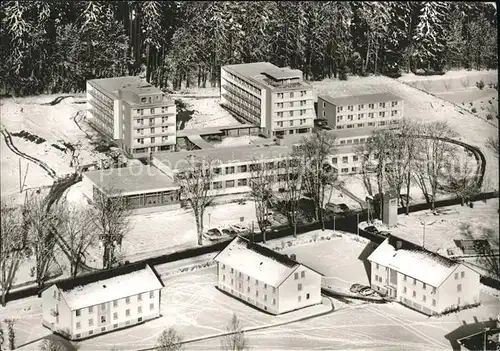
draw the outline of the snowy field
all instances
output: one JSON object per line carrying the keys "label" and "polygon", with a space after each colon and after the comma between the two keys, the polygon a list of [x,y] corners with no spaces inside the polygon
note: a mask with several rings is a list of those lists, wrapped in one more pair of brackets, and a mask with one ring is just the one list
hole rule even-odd
{"label": "snowy field", "polygon": [[403,214],[398,216],[398,223],[396,227],[392,228],[386,228],[381,222],[376,226],[383,230],[388,230],[394,235],[415,243],[423,244],[423,223],[426,222],[425,235],[425,248],[432,251],[441,252],[446,249],[456,247],[452,239],[464,239],[463,231],[465,226],[470,224],[470,228],[475,238],[481,238],[483,228],[493,229],[498,234],[499,228],[498,217],[499,199],[495,198],[487,200],[487,204],[481,201],[476,201],[473,208],[458,205],[440,208],[443,214],[437,216],[428,211],[415,212],[407,216]]}
{"label": "snowy field", "polygon": [[211,127],[235,125],[240,125],[241,123],[236,120],[229,112],[220,106],[219,101],[220,99],[217,94],[217,97],[191,98],[179,98],[187,105],[186,108],[189,111],[194,111],[191,119],[187,121],[184,128],[187,129],[197,129],[207,127]]}
{"label": "snowy field", "polygon": [[251,144],[256,145],[261,144],[268,143],[272,142],[272,140],[264,138],[257,136],[252,136],[244,135],[246,136],[232,137],[227,137],[223,139],[220,143],[213,143],[214,148],[215,147],[231,147],[249,145]]}
{"label": "snowy field", "polygon": [[348,81],[341,81],[328,79],[312,83],[316,94],[328,94],[334,96],[345,96],[375,93],[390,92],[399,96],[405,101],[404,112],[405,117],[419,122],[447,121],[459,135],[461,140],[467,143],[481,148],[486,158],[486,176],[489,180],[491,188],[498,188],[498,160],[484,144],[489,136],[497,137],[498,129],[471,113],[464,112],[451,103],[433,96],[390,78],[379,76],[370,77],[350,77]]}

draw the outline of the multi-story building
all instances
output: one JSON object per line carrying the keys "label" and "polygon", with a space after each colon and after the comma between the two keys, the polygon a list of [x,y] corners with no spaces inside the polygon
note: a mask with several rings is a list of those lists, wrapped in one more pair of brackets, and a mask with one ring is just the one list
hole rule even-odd
{"label": "multi-story building", "polygon": [[451,307],[479,302],[480,282],[480,275],[462,263],[439,255],[433,252],[428,251],[417,245],[394,236],[390,236],[367,258],[371,264],[371,285],[373,289],[384,294],[407,306],[429,315],[440,313]]}
{"label": "multi-story building", "polygon": [[217,284],[218,288],[258,308],[273,314],[279,314],[321,303],[321,274],[314,270],[286,256],[267,248],[251,242],[244,238],[238,236],[233,239],[228,246],[219,253],[214,259],[217,263],[217,271],[218,277]]}
{"label": "multi-story building", "polygon": [[315,116],[312,86],[305,82],[301,71],[288,68],[280,68],[268,62],[251,63],[223,66],[221,70],[221,104],[249,123],[260,126],[263,134],[269,137],[274,136],[310,132],[314,125]]}
{"label": "multi-story building", "polygon": [[82,186],[82,192],[89,200],[94,201],[98,193],[104,193],[109,197],[123,196],[127,201],[134,214],[172,210],[180,208],[180,187],[175,183],[173,179],[152,165],[141,165],[130,167],[105,169],[83,173]]}
{"label": "multi-story building", "polygon": [[143,81],[138,77],[127,77],[87,80],[87,100],[89,107],[87,111],[87,116],[92,125],[103,134],[116,142],[118,146],[134,157],[146,157],[150,152],[175,150],[176,140],[176,109],[174,101],[170,99],[159,89]]}
{"label": "multi-story building", "polygon": [[373,128],[383,126],[390,126],[397,125],[403,117],[403,100],[395,94],[389,93],[379,93],[377,94],[372,94],[342,97],[334,97],[326,95],[322,95],[318,96],[318,100],[317,115],[319,119],[326,120],[329,127],[336,129]]}
{"label": "multi-story building", "polygon": [[44,326],[73,340],[81,339],[131,326],[160,316],[160,294],[163,284],[149,266],[145,264],[133,264],[87,276],[81,276],[74,279],[56,283],[47,288],[42,292],[43,318],[42,322]]}

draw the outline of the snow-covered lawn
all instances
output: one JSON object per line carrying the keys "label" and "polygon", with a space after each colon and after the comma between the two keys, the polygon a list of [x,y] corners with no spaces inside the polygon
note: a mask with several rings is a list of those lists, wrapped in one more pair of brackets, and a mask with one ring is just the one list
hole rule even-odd
{"label": "snow-covered lawn", "polygon": [[[62,152],[50,144],[56,144],[62,147],[62,142],[74,144],[80,141],[83,145],[80,156],[82,164],[90,163],[98,159],[97,155],[85,135],[74,122],[73,118],[78,112],[82,116],[86,107],[86,103],[75,103],[85,101],[83,95],[63,99],[60,103],[53,106],[43,105],[52,101],[63,94],[56,95],[44,95],[22,98],[14,98],[2,99],[1,112],[1,124],[11,133],[25,131],[45,139],[44,143],[36,144],[20,137],[12,136],[14,145],[21,151],[44,162],[55,171],[58,176],[69,173],[73,170],[70,166],[71,154]],[[18,156],[14,154],[6,147],[5,142],[2,137],[1,143],[2,159],[2,174],[1,188],[3,196],[19,192]],[[47,174],[36,165],[30,162],[26,180],[26,186],[30,187],[38,185],[50,185],[51,181]],[[26,168],[26,164],[30,161],[22,160],[23,171]]]}
{"label": "snow-covered lawn", "polygon": [[139,326],[97,337],[78,343],[80,350],[108,349],[112,347],[116,349],[134,349],[150,347],[154,346],[159,333],[164,329],[172,326],[182,335],[184,340],[219,334],[224,332],[234,313],[239,317],[243,328],[247,328],[270,325],[294,320],[328,311],[331,307],[325,300],[325,304],[314,306],[280,316],[273,316],[251,307],[215,288],[217,276],[216,268],[212,267],[193,272],[166,278],[163,281],[166,287],[162,290],[161,311],[162,317]]}
{"label": "snow-covered lawn", "polygon": [[267,141],[267,142],[271,142],[271,140],[262,138],[263,137],[256,136],[252,136],[244,135],[246,136],[232,137],[227,137],[223,139],[220,143],[214,143],[213,146],[216,147],[229,147],[242,146],[252,144],[261,144]]}
{"label": "snow-covered lawn", "polygon": [[459,135],[459,139],[469,144],[480,147],[486,158],[486,178],[490,179],[491,187],[498,188],[498,160],[486,146],[485,143],[488,137],[498,135],[498,129],[471,113],[461,111],[453,104],[433,96],[393,79],[380,76],[371,77],[350,77],[348,81],[341,81],[328,79],[312,83],[316,94],[327,94],[335,97],[374,93],[391,92],[401,97],[404,101],[404,114],[406,118],[420,122],[447,121]]}
{"label": "snow-covered lawn", "polygon": [[475,83],[481,80],[483,80],[486,85],[490,82],[496,83],[498,81],[497,70],[485,71],[479,71],[473,70],[469,71],[465,70],[460,70],[458,71],[447,71],[444,75],[424,76],[418,76],[414,74],[403,74],[398,80],[411,84],[420,89],[433,93],[444,92],[454,90],[466,89],[470,87],[476,87]]}
{"label": "snow-covered lawn", "polygon": [[398,215],[398,223],[396,227],[388,228],[379,221],[375,225],[382,230],[386,230],[390,232],[394,235],[418,244],[423,244],[423,223],[426,222],[425,231],[425,248],[441,253],[446,254],[446,249],[456,247],[453,240],[466,238],[463,234],[463,228],[469,224],[471,231],[475,238],[481,238],[483,234],[483,229],[488,228],[493,230],[498,234],[499,227],[498,218],[499,199],[495,198],[487,200],[487,204],[481,201],[474,202],[474,208],[458,205],[440,208],[443,214],[437,215],[433,215],[429,210],[411,213],[409,216],[403,215]]}
{"label": "snow-covered lawn", "polygon": [[187,129],[198,129],[206,127],[211,127],[235,125],[240,125],[241,123],[236,120],[232,115],[219,104],[219,97],[199,98],[185,98],[181,97],[180,99],[186,104],[186,109],[194,112],[191,119],[187,121],[184,128]]}

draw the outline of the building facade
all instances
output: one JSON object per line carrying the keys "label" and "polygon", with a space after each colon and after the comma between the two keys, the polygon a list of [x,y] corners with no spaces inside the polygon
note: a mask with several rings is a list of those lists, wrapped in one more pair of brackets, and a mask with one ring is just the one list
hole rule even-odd
{"label": "building facade", "polygon": [[155,151],[174,151],[176,142],[176,109],[174,101],[170,99],[160,90],[136,77],[118,77],[114,78],[97,79],[87,81],[87,100],[88,104],[87,117],[90,123],[105,136],[113,140],[124,150],[133,157],[144,157]]}
{"label": "building facade", "polygon": [[120,168],[114,168],[83,173],[82,178],[82,191],[85,197],[93,202],[102,193],[109,197],[121,196],[126,199],[133,213],[138,214],[180,209],[180,187],[175,183],[173,179],[152,165],[141,165],[137,166]]}
{"label": "building facade", "polygon": [[368,258],[371,264],[371,287],[375,290],[390,297],[407,306],[420,311],[425,314],[430,315],[440,313],[451,307],[479,302],[480,282],[480,275],[476,272],[463,264],[424,250],[399,238],[391,236],[382,243]]}
{"label": "building facade", "polygon": [[314,107],[314,98],[312,86],[304,82],[302,72],[288,68],[280,68],[268,62],[253,63],[223,66],[221,70],[221,104],[247,122],[261,127],[262,133],[269,137],[283,135],[310,133],[314,125],[315,114]]}
{"label": "building facade", "polygon": [[93,281],[84,281],[87,277],[83,276],[70,281],[53,284],[42,292],[42,303],[43,307],[42,322],[44,326],[73,340],[77,340],[112,331],[144,322],[160,316],[160,307],[162,283],[148,265],[136,265],[108,271],[101,272],[102,280],[95,276]]}
{"label": "building facade", "polygon": [[370,128],[392,126],[397,125],[403,117],[404,112],[403,105],[403,100],[398,96],[391,93],[380,93],[355,96],[339,97],[335,97],[324,95],[318,96],[318,101],[317,114],[318,118],[327,121],[327,125],[333,129],[340,130],[345,129]]}
{"label": "building facade", "polygon": [[219,289],[262,310],[276,315],[321,303],[321,274],[286,256],[237,236],[232,242],[214,258],[217,264],[218,281],[217,285]]}

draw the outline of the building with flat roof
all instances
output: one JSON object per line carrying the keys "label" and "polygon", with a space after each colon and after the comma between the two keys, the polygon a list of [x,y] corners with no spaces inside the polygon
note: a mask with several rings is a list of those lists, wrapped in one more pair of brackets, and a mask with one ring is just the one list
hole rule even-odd
{"label": "building with flat roof", "polygon": [[176,142],[176,109],[174,101],[168,98],[162,91],[137,77],[126,76],[112,78],[96,79],[87,81],[87,101],[88,105],[87,116],[90,123],[105,136],[116,142],[118,146],[134,157],[143,157],[157,151],[174,151]]}
{"label": "building with flat roof", "polygon": [[269,137],[274,136],[311,132],[314,125],[315,113],[312,86],[303,80],[303,75],[301,71],[288,68],[280,68],[268,62],[256,62],[243,64],[229,65],[221,67],[221,104],[247,122],[259,126],[263,134]]}
{"label": "building with flat roof", "polygon": [[318,118],[327,121],[327,125],[333,129],[340,130],[345,129],[372,128],[397,125],[403,117],[403,101],[398,95],[387,93],[368,94],[355,96],[335,97],[324,95],[318,96]]}
{"label": "building with flat roof", "polygon": [[[89,200],[93,201],[99,193],[105,193],[108,197],[119,196],[123,196],[128,202],[134,213],[146,213],[177,209],[180,208],[180,188],[171,177],[152,165],[141,165],[129,167],[104,169],[102,170],[87,172],[83,173],[82,182],[82,192]],[[177,153],[169,153],[174,155]]]}
{"label": "building with flat roof", "polygon": [[371,285],[373,289],[384,294],[407,306],[429,315],[440,313],[452,307],[479,302],[480,282],[480,275],[462,263],[442,256],[398,237],[390,235],[367,259],[371,264]]}
{"label": "building with flat roof", "polygon": [[90,275],[83,275],[71,280],[55,283],[42,291],[42,324],[53,331],[61,334],[72,340],[77,340],[135,325],[160,316],[161,291],[163,284],[149,265],[143,263],[124,266]]}
{"label": "building with flat roof", "polygon": [[233,296],[258,308],[273,314],[279,314],[321,303],[321,278],[322,274],[298,262],[294,259],[252,242],[242,237],[236,236],[214,259],[217,263],[217,287]]}

